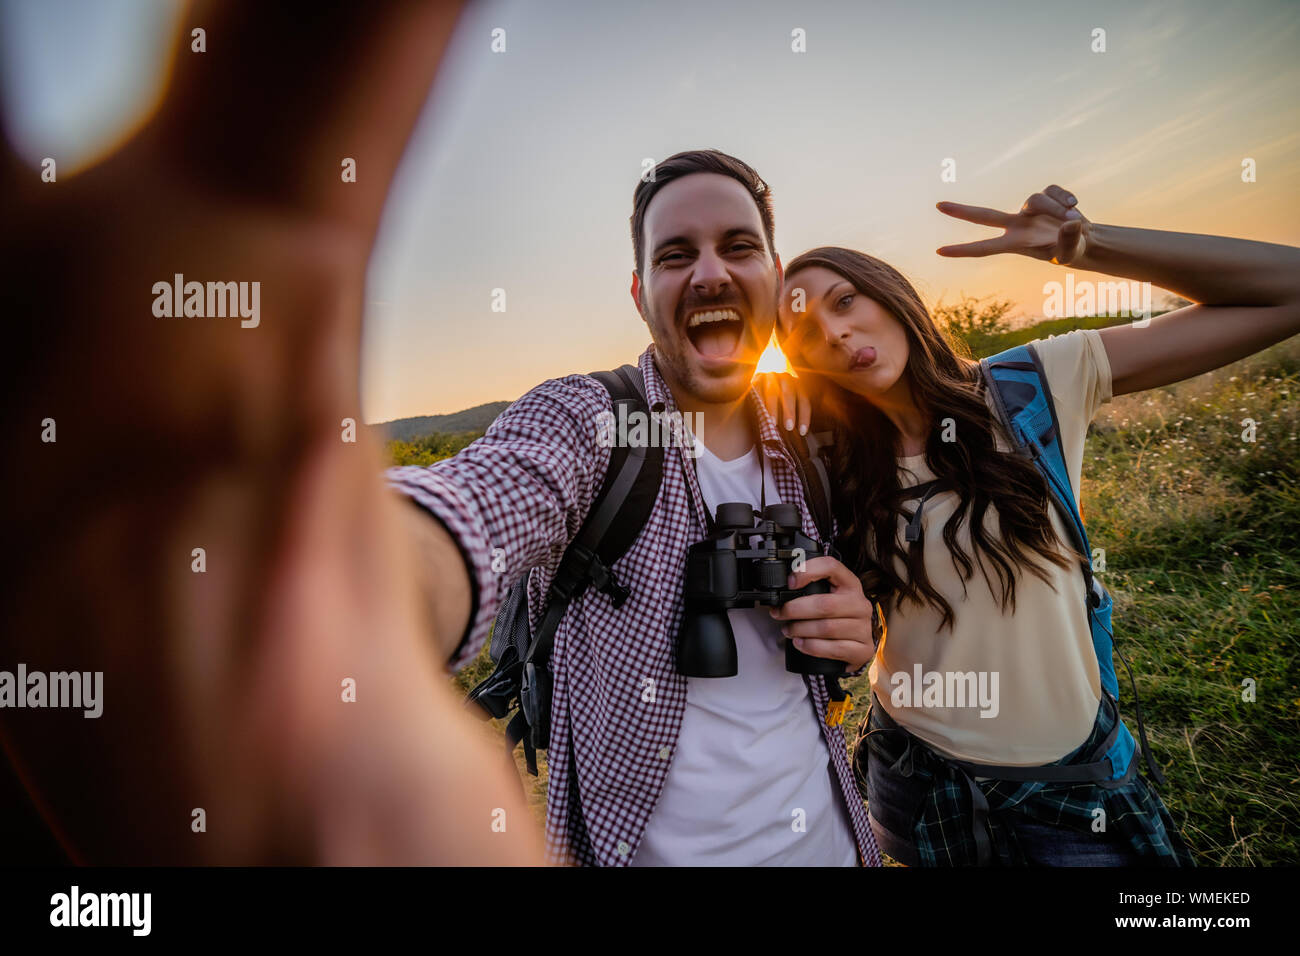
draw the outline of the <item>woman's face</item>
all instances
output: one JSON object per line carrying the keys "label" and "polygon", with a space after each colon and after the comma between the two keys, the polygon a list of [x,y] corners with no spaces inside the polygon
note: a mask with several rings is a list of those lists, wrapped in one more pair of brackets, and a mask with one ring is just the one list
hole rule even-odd
{"label": "woman's face", "polygon": [[786,278],[781,299],[777,330],[779,344],[796,369],[807,368],[866,399],[882,397],[901,381],[909,358],[909,343],[903,325],[876,302],[856,290],[853,284],[837,273],[821,266],[809,266]]}

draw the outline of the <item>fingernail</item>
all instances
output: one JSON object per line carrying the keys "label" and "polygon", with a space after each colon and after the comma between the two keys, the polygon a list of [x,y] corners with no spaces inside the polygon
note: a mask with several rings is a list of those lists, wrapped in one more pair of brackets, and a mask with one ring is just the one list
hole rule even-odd
{"label": "fingernail", "polygon": [[785,424],[786,430],[793,430],[794,426],[794,421],[787,418]]}
{"label": "fingernail", "polygon": [[808,425],[800,425],[799,429],[800,435],[806,435],[808,430]]}
{"label": "fingernail", "polygon": [[790,635],[790,631],[788,627],[782,626],[781,631],[782,635],[788,638]]}

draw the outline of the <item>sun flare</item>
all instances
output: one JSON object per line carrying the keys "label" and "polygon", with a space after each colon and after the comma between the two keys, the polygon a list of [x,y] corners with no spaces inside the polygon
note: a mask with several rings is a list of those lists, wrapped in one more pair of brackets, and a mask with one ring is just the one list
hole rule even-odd
{"label": "sun flare", "polygon": [[760,357],[755,371],[755,375],[766,372],[784,372],[794,375],[794,371],[788,362],[786,357],[779,347],[774,333],[766,348]]}

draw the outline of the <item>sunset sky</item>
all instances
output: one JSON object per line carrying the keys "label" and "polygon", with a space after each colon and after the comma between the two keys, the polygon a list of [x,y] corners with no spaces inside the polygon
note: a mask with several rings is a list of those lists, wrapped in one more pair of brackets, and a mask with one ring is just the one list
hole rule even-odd
{"label": "sunset sky", "polygon": [[[934,255],[938,246],[997,234],[938,214],[933,204],[944,199],[1012,209],[1053,181],[1075,191],[1088,218],[1107,223],[1240,236],[1300,245],[1300,4],[1283,0],[1241,2],[871,2],[495,2],[481,0],[463,16],[394,188],[370,270],[362,374],[363,417],[368,421],[447,412],[518,395],[546,378],[631,362],[650,340],[627,292],[633,263],[627,218],[642,162],[689,148],[718,147],[753,164],[774,190],[777,250],[785,260],[814,245],[843,244],[885,258],[909,276],[929,302],[965,294],[1011,298],[1022,318],[1042,312],[1044,282],[1064,278],[1059,268],[1020,257],[950,260]],[[60,0],[4,6],[4,112],[14,146],[35,164],[56,145],[64,155],[93,155],[146,97],[178,15],[170,4],[132,0],[87,4]],[[507,312],[491,312],[492,289],[506,289]],[[956,159],[957,182],[940,182],[941,162]],[[1257,161],[1257,183],[1241,182],[1245,157]],[[491,52],[492,30],[505,29],[506,53]],[[807,53],[791,52],[794,29],[806,31]],[[1095,28],[1105,29],[1106,52],[1091,51]]]}

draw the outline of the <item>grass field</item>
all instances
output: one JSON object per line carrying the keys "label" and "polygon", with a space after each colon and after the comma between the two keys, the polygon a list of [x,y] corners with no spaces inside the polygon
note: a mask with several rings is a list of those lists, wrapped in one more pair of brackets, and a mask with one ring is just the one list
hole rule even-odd
{"label": "grass field", "polygon": [[[1085,458],[1082,504],[1093,547],[1105,549],[1106,568],[1100,575],[1115,597],[1115,642],[1133,669],[1153,750],[1168,782],[1161,794],[1201,866],[1294,864],[1300,861],[1300,534],[1300,340],[1292,340],[1231,366],[1172,387],[1122,397],[1103,407],[1092,425]],[[865,675],[850,684],[856,705],[846,724],[846,739],[853,741],[870,695]],[[1122,711],[1136,736],[1137,726],[1128,675],[1117,659]],[[1081,324],[1074,319],[1058,329],[1043,325],[1007,334],[999,348]],[[491,670],[486,655],[454,678],[463,691]],[[539,821],[545,806],[545,769],[540,779],[523,778]],[[1242,440],[1248,417],[1255,422],[1254,442]],[[1253,684],[1254,701],[1244,700],[1248,684]]]}
{"label": "grass field", "polygon": [[[1153,749],[1169,783],[1162,795],[1202,866],[1300,863],[1300,451],[1300,341],[1293,340],[1218,371],[1169,388],[1124,396],[1104,408],[1091,427],[1081,502],[1094,548],[1106,548],[1105,581],[1114,595],[1117,645],[1133,668]],[[1128,723],[1136,730],[1127,678],[1117,664]],[[1243,441],[1246,418],[1255,422],[1254,442]],[[1244,701],[1245,682],[1253,682],[1254,701]]]}

